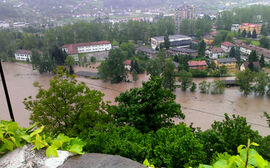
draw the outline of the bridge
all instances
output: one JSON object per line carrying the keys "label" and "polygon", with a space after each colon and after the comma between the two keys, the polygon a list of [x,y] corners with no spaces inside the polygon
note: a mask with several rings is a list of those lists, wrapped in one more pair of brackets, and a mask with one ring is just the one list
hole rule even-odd
{"label": "bridge", "polygon": [[221,80],[223,81],[220,81],[226,85],[226,87],[230,87],[239,86],[236,82],[236,80]]}

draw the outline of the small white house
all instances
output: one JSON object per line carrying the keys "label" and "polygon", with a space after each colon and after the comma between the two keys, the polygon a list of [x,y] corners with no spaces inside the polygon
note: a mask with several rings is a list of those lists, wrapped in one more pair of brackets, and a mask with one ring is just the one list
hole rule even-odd
{"label": "small white house", "polygon": [[235,45],[231,43],[226,41],[226,42],[221,43],[221,47],[222,49],[225,53],[229,53],[232,47],[236,46]]}
{"label": "small white house", "polygon": [[209,54],[209,58],[213,59],[217,59],[222,56],[224,56],[224,51],[219,47],[215,47],[211,49],[210,48]]}
{"label": "small white house", "polygon": [[27,61],[27,60],[31,61],[32,53],[30,50],[17,50],[15,53],[15,59],[21,61]]}
{"label": "small white house", "polygon": [[231,29],[231,31],[237,31],[235,32],[239,31],[239,24],[232,24]]}

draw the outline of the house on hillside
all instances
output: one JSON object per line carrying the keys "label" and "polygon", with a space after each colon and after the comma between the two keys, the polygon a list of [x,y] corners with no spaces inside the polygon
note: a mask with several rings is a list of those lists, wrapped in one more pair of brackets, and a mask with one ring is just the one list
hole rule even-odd
{"label": "house on hillside", "polygon": [[221,47],[225,53],[229,53],[231,49],[231,48],[235,46],[234,44],[227,41],[222,43],[221,42]]}
{"label": "house on hillside", "polygon": [[202,60],[204,61],[190,61],[188,62],[189,68],[193,69],[204,70],[207,68],[207,65],[206,61]]}
{"label": "house on hillside", "polygon": [[17,50],[15,53],[15,59],[21,61],[27,61],[27,60],[31,61],[32,53],[32,51],[28,50]]}
{"label": "house on hillside", "polygon": [[128,60],[124,61],[125,68],[129,71],[131,70],[131,60]]}
{"label": "house on hillside", "polygon": [[224,51],[219,47],[216,47],[212,48],[206,52],[209,57],[209,58],[213,59],[217,59],[225,55]]}
{"label": "house on hillside", "polygon": [[[240,67],[240,71],[243,71],[247,69],[249,64],[248,62],[244,62]],[[257,61],[258,62],[253,62],[253,66],[254,68],[259,70],[260,69],[261,69],[260,63]]]}
{"label": "house on hillside", "polygon": [[231,69],[236,69],[237,67],[237,60],[234,58],[223,58],[215,60],[215,62],[218,67],[222,67],[223,65],[227,68],[226,69],[230,70]]}
{"label": "house on hillside", "polygon": [[103,61],[108,56],[109,52],[112,48],[112,46],[110,42],[108,41],[98,41],[96,42],[81,43],[71,44],[67,44],[63,46],[62,45],[62,50],[66,52],[69,55],[73,56],[75,60],[75,61],[79,61],[79,56],[81,56],[82,55],[87,57],[87,60],[90,60],[91,57],[95,57],[97,61]]}

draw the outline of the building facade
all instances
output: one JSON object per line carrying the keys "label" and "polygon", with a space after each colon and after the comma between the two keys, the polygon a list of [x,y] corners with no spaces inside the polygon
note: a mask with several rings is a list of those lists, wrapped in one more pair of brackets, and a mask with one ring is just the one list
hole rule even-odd
{"label": "building facade", "polygon": [[28,61],[26,60],[31,61],[32,53],[30,50],[17,50],[15,53],[15,59],[21,61]]}
{"label": "building facade", "polygon": [[174,14],[175,30],[178,33],[180,33],[180,26],[183,20],[186,19],[192,20],[195,19],[196,15],[195,14],[195,7],[193,6],[187,5],[185,5],[181,7],[175,9]]}
{"label": "building facade", "polygon": [[209,58],[214,59],[218,59],[220,57],[224,56],[225,53],[224,53],[223,49],[219,48],[221,47],[215,47],[213,48],[212,48],[208,51],[209,55],[208,53]]}
{"label": "building facade", "polygon": [[[169,38],[170,43],[170,47],[175,47],[179,48],[184,47],[189,47],[192,42],[192,38],[184,35],[170,35]],[[151,46],[153,50],[154,48],[154,51],[157,47],[159,49],[163,47],[164,47],[164,36],[161,36],[157,37],[152,37],[151,40]]]}
{"label": "building facade", "polygon": [[221,47],[222,49],[225,53],[229,53],[232,47],[236,46],[235,45],[231,43],[226,41],[226,42],[221,43]]}
{"label": "building facade", "polygon": [[190,61],[188,62],[189,68],[193,69],[204,70],[207,68],[207,65],[206,61],[202,60],[204,61]]}
{"label": "building facade", "polygon": [[235,69],[237,68],[237,60],[234,58],[221,58],[223,59],[219,59],[215,60],[216,65],[220,68],[221,67],[224,65],[228,70]]}
{"label": "building facade", "polygon": [[241,32],[245,30],[246,30],[247,34],[250,30],[251,34],[255,29],[256,31],[256,33],[259,34],[261,33],[262,25],[263,24],[254,24],[244,23],[241,25],[239,25],[239,29]]}
{"label": "building facade", "polygon": [[62,45],[62,50],[66,52],[69,55],[73,56],[75,60],[75,61],[79,61],[79,55],[82,54],[87,57],[88,61],[90,58],[91,57],[96,57],[96,60],[99,61],[105,60],[105,59],[108,55],[109,50],[113,49],[112,48],[112,46],[110,42],[108,41],[99,41],[97,42],[82,43],[72,44],[67,44],[63,46]]}

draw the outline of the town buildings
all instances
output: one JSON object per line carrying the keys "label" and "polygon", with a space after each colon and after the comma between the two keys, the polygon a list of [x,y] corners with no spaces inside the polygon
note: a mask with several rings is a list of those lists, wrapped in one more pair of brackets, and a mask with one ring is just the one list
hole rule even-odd
{"label": "town buildings", "polygon": [[[171,35],[169,36],[170,46],[173,47],[179,47],[177,48],[185,47],[189,47],[192,42],[192,38],[184,35]],[[164,47],[164,36],[161,36],[157,37],[152,37],[151,40],[151,46],[154,50],[158,48],[159,49],[163,47]]]}
{"label": "town buildings", "polygon": [[206,55],[207,54],[209,58],[213,59],[217,59],[223,56],[224,56],[225,53],[224,52],[222,48],[218,47],[213,47],[215,48],[212,48],[206,51]]}
{"label": "town buildings", "polygon": [[98,41],[96,42],[81,43],[73,44],[67,44],[63,46],[62,45],[62,50],[66,52],[68,55],[72,55],[74,57],[75,61],[79,61],[79,56],[86,56],[89,61],[91,57],[95,57],[97,61],[99,61],[106,60],[104,59],[108,56],[109,52],[112,48],[112,46],[110,42],[108,41]]}
{"label": "town buildings", "polygon": [[17,50],[15,53],[15,59],[21,61],[31,61],[32,53],[30,50]]}
{"label": "town buildings", "polygon": [[195,58],[199,55],[198,54],[197,50],[195,50],[188,48],[170,48],[172,49],[168,50],[168,52],[170,56],[179,55],[189,55],[194,58]]}
{"label": "town buildings", "polygon": [[207,65],[206,61],[202,60],[204,61],[190,61],[188,62],[189,68],[193,69],[204,70],[207,68]]}
{"label": "town buildings", "polygon": [[138,54],[136,53],[141,52],[146,55],[150,57],[151,58],[155,58],[158,52],[157,51],[147,47],[143,46],[141,47],[139,47],[135,49],[135,53]]}
{"label": "town buildings", "polygon": [[226,41],[222,43],[221,42],[221,47],[225,53],[229,53],[231,49],[231,48],[235,46],[234,44],[227,41]]}
{"label": "town buildings", "polygon": [[195,19],[195,7],[193,7],[195,6],[185,5],[181,7],[175,9],[174,14],[175,29],[177,33],[180,33],[180,25],[184,19],[189,19],[191,20]]}
{"label": "town buildings", "polygon": [[[248,62],[244,62],[240,67],[240,71],[243,71],[247,69],[249,64]],[[258,62],[253,62],[253,67],[256,69],[260,69],[261,67],[259,62],[257,61]]]}
{"label": "town buildings", "polygon": [[256,24],[244,23],[241,25],[239,25],[239,29],[241,32],[245,30],[247,31],[245,32],[251,32],[252,33],[255,29],[256,31],[256,33],[259,34],[261,33],[262,25],[263,24]]}
{"label": "town buildings", "polygon": [[217,67],[222,67],[223,65],[227,68],[226,69],[230,70],[238,68],[237,67],[237,60],[234,58],[222,58],[220,59],[216,59],[215,61],[215,65],[216,63]]}

